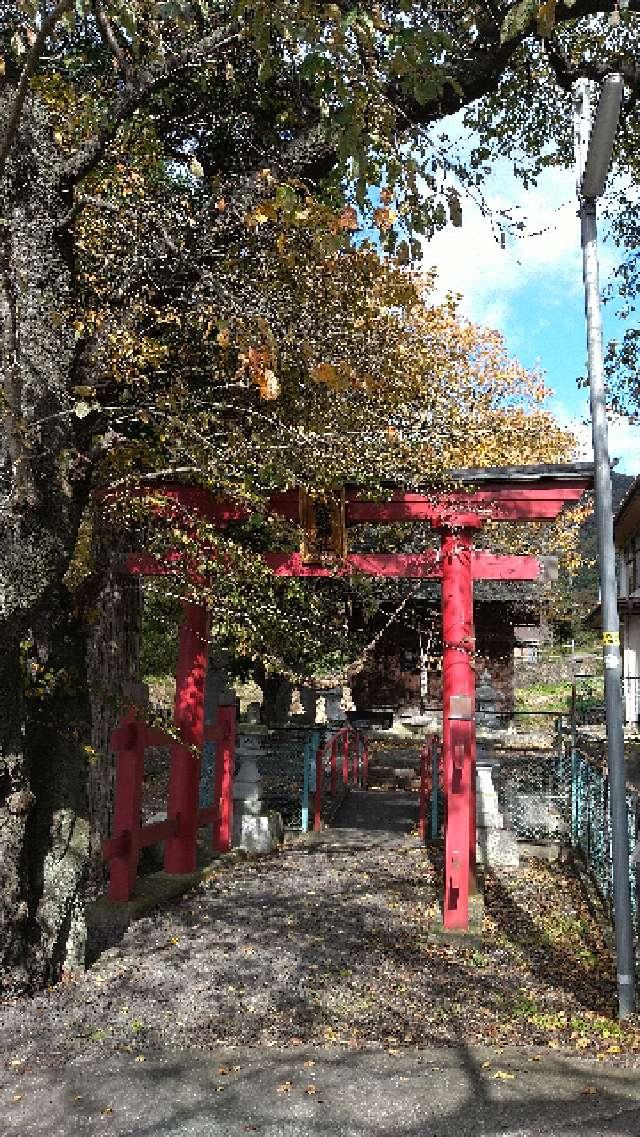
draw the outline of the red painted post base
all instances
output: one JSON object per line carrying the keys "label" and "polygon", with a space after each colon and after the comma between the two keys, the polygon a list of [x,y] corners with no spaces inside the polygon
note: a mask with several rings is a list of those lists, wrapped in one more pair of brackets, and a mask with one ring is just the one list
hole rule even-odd
{"label": "red painted post base", "polygon": [[135,719],[135,711],[131,710],[118,728],[111,734],[111,745],[117,753],[116,788],[111,842],[118,845],[118,852],[111,860],[107,898],[112,902],[127,901],[131,895],[136,879],[139,856],[140,815],[142,799],[144,760],[145,726]]}
{"label": "red painted post base", "polygon": [[181,874],[193,872],[196,866],[198,807],[201,755],[204,737],[204,691],[208,646],[208,624],[206,607],[193,603],[185,603],[184,608],[176,676],[175,724],[182,742],[172,745],[168,802],[168,819],[177,821],[177,833],[165,842],[164,868],[168,873]]}

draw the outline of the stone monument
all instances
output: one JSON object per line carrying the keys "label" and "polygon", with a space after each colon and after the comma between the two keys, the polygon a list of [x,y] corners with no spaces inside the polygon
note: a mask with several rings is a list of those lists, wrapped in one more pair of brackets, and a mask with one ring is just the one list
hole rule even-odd
{"label": "stone monument", "polygon": [[325,708],[326,722],[332,724],[343,725],[346,721],[346,716],[343,704],[343,687],[341,685],[325,689],[324,693],[325,701]]}
{"label": "stone monument", "polygon": [[283,839],[283,823],[280,815],[276,813],[266,814],[262,812],[261,790],[262,781],[256,761],[250,757],[242,761],[234,782],[233,795],[234,803],[233,826],[233,846],[243,848],[250,852],[261,853],[270,853]]}

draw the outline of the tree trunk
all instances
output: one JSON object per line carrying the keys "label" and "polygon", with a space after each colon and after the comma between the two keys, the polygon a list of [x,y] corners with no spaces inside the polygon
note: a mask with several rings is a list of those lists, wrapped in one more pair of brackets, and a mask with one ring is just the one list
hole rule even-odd
{"label": "tree trunk", "polygon": [[280,673],[266,672],[263,666],[258,666],[255,672],[255,678],[263,693],[263,699],[261,711],[261,720],[263,724],[272,727],[284,726],[289,721],[292,690],[292,685],[289,679]]}
{"label": "tree trunk", "polygon": [[[87,868],[86,753],[88,722],[83,630],[63,581],[75,547],[80,520],[88,495],[92,422],[74,414],[74,386],[83,383],[84,343],[73,332],[77,310],[72,249],[59,223],[71,206],[56,179],[57,155],[44,112],[30,98],[0,188],[0,503],[0,910],[2,984],[13,992],[53,981],[64,966],[80,960],[82,953],[81,897]],[[0,123],[4,120],[13,91],[8,84],[0,93]]]}
{"label": "tree trunk", "polygon": [[29,891],[23,868],[23,854],[27,819],[33,800],[27,763],[23,743],[23,698],[19,632],[15,626],[6,625],[0,645],[0,976],[13,976],[13,985],[22,990],[28,983],[26,946],[28,938],[29,908],[28,901]]}
{"label": "tree trunk", "polygon": [[72,601],[64,587],[48,591],[32,620],[29,638],[21,642],[17,634],[5,639],[0,657],[1,752],[0,757],[0,885],[2,988],[18,994],[57,980],[63,968],[81,967],[84,961],[84,892],[88,860],[88,820],[86,800],[88,709],[84,655],[84,630],[80,620],[72,616]]}
{"label": "tree trunk", "polygon": [[62,970],[84,966],[85,940],[84,901],[88,867],[89,835],[87,792],[87,744],[90,711],[87,694],[84,627],[80,619],[70,616],[74,603],[65,588],[52,589],[33,624],[32,658],[38,663],[38,671],[27,681],[25,750],[28,757],[34,804],[28,816],[24,853],[29,891],[29,940],[26,961],[32,987],[55,981]]}
{"label": "tree trunk", "polygon": [[114,803],[116,756],[110,745],[110,737],[120,718],[125,705],[129,700],[138,705],[146,702],[146,692],[139,682],[141,622],[141,596],[138,578],[111,570],[106,574],[95,608],[95,617],[90,628],[88,642],[88,676],[91,711],[91,747],[88,782],[90,829],[90,893],[102,891],[106,878],[106,867],[102,859],[101,841],[109,835]]}

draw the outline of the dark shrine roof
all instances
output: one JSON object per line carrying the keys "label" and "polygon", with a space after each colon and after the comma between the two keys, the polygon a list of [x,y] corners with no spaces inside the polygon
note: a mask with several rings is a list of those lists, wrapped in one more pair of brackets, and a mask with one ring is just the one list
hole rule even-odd
{"label": "dark shrine roof", "polygon": [[[585,490],[592,488],[594,476],[594,465],[590,462],[575,462],[573,463],[451,469],[442,471],[442,481],[428,481],[411,483],[387,479],[383,483],[386,488],[417,492],[437,489],[441,489],[451,483],[470,487],[490,484],[497,485],[539,484],[540,486],[561,485],[568,482],[585,481]],[[348,483],[348,488],[357,491],[359,487],[356,483]]]}
{"label": "dark shrine roof", "polygon": [[594,464],[589,462],[578,462],[563,464],[547,464],[463,469],[450,471],[450,477],[455,480],[467,484],[487,482],[514,483],[537,481],[565,482],[585,479],[591,486],[594,475]]}

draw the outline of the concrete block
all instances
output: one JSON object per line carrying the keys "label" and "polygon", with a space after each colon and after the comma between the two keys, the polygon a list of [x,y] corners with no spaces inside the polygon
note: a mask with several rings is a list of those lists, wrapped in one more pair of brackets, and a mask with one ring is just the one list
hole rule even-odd
{"label": "concrete block", "polygon": [[503,868],[519,868],[519,852],[517,840],[514,831],[507,829],[498,829],[491,827],[477,827],[477,843],[476,854],[479,862],[490,867]]}
{"label": "concrete block", "polygon": [[280,814],[256,815],[249,813],[239,813],[234,815],[233,832],[233,847],[240,847],[249,852],[266,854],[272,852],[283,841],[284,829]]}

